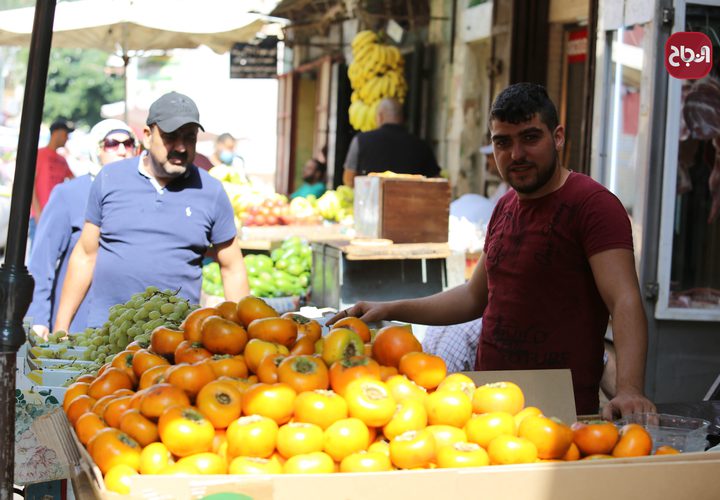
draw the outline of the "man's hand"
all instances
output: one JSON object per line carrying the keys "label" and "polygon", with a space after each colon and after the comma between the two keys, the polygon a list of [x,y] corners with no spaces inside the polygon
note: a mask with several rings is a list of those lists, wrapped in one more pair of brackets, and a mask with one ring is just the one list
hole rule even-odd
{"label": "man's hand", "polygon": [[44,325],[37,324],[32,326],[32,329],[37,335],[45,340],[48,340],[49,332],[50,334],[48,327]]}
{"label": "man's hand", "polygon": [[653,412],[657,411],[655,405],[640,392],[636,391],[618,391],[617,395],[602,409],[602,417],[607,420],[613,420],[617,418],[624,417],[633,413]]}
{"label": "man's hand", "polygon": [[326,324],[331,325],[344,318],[350,316],[357,317],[365,322],[376,322],[387,319],[389,312],[387,304],[383,302],[364,302],[362,301],[349,308],[340,311],[326,322]]}

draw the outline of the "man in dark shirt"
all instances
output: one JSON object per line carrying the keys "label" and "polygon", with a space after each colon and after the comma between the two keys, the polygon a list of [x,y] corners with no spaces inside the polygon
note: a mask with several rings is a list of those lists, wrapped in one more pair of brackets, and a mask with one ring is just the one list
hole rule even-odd
{"label": "man in dark shirt", "polygon": [[377,129],[369,132],[357,134],[351,142],[344,166],[343,183],[353,187],[355,175],[366,175],[371,172],[380,172],[391,171],[395,173],[410,174],[418,174],[433,178],[439,174],[440,168],[432,151],[428,144],[422,140],[410,134],[403,125],[403,119],[402,108],[399,102],[393,99],[383,99],[378,106],[376,121],[378,125]]}

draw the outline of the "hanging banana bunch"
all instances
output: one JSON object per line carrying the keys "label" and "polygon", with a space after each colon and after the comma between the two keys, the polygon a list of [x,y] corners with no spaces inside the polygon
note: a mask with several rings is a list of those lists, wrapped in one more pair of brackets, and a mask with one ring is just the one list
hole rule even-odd
{"label": "hanging banana bunch", "polygon": [[370,30],[358,32],[351,44],[353,56],[353,60],[348,69],[348,76],[353,90],[349,112],[350,123],[356,130],[367,131],[377,128],[375,118],[378,105],[381,100],[388,97],[396,99],[403,103],[407,92],[407,84],[403,74],[404,62],[403,58],[397,47],[381,43],[376,33]]}

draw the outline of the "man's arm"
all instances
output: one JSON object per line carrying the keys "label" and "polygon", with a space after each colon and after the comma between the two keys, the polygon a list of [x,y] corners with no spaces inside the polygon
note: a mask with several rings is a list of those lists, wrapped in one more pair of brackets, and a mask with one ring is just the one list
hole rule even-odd
{"label": "man's arm", "polygon": [[350,187],[354,187],[354,178],[357,174],[358,169],[359,151],[359,142],[358,135],[355,135],[351,141],[344,164],[343,179],[343,184]]}
{"label": "man's arm", "polygon": [[326,323],[330,324],[347,316],[358,317],[367,322],[373,322],[383,320],[393,320],[430,325],[446,325],[462,323],[478,318],[483,314],[488,301],[488,287],[485,266],[485,255],[483,254],[471,278],[468,282],[456,287],[434,295],[422,298],[385,302],[359,302],[352,307],[339,313]]}
{"label": "man's arm", "polygon": [[32,210],[35,216],[35,221],[39,221],[42,210],[39,200],[36,189],[33,189],[32,200],[31,202]]}
{"label": "man's arm", "polygon": [[249,287],[247,278],[247,274],[241,250],[235,238],[221,244],[215,246],[223,283],[223,287],[226,300],[237,302],[242,298],[249,294]]}
{"label": "man's arm", "polygon": [[72,252],[68,265],[65,281],[63,286],[57,315],[53,331],[62,330],[67,331],[71,323],[91,284],[99,245],[100,233],[100,227],[86,221],[79,240]]}
{"label": "man's arm", "polygon": [[345,169],[343,172],[343,184],[350,187],[354,187],[354,179],[356,175],[356,173],[352,171]]}
{"label": "man's arm", "polygon": [[647,325],[634,264],[633,252],[626,249],[611,249],[593,255],[589,260],[597,287],[610,313],[612,320],[613,338],[616,351],[617,374],[616,383],[616,395],[603,409],[603,417],[610,419],[619,415],[625,415],[636,412],[655,412],[654,404],[644,396],[644,378],[647,349]]}

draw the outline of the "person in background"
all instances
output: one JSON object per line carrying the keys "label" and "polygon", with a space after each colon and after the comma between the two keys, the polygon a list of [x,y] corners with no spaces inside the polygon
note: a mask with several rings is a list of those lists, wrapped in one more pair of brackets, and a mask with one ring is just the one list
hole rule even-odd
{"label": "person in background", "polygon": [[644,376],[647,348],[647,324],[635,268],[630,220],[621,202],[603,186],[588,177],[562,167],[559,154],[564,144],[564,128],[558,121],[556,108],[541,85],[520,82],[502,90],[491,107],[489,126],[496,161],[501,176],[512,188],[499,202],[490,221],[483,254],[469,282],[426,298],[385,302],[360,302],[329,319],[328,323],[349,315],[371,322],[390,319],[429,325],[454,324],[484,318],[475,368],[481,370],[570,368],[578,414],[598,413],[600,383],[603,370],[604,339],[609,317],[613,317],[613,338],[617,355],[615,395],[601,411],[605,419],[633,413],[655,411],[654,404],[644,396]]}
{"label": "person in background", "polygon": [[244,161],[240,156],[236,154],[235,150],[237,143],[236,139],[229,133],[222,133],[217,138],[215,142],[215,149],[209,159],[213,167],[224,166],[233,168],[243,181],[250,182],[245,170]]}
{"label": "person in background", "polygon": [[73,174],[64,157],[59,154],[57,150],[64,147],[70,134],[75,128],[74,123],[63,118],[58,118],[50,126],[50,139],[48,145],[39,149],[37,155],[35,179],[31,210],[31,215],[35,225],[38,222],[45,206],[48,202],[52,189],[58,184],[68,179],[73,179]]}
{"label": "person in background", "polygon": [[[89,173],[59,185],[52,192],[38,225],[33,246],[27,266],[35,281],[32,303],[26,315],[33,320],[33,329],[44,338],[56,319],[57,308],[71,253],[80,236],[85,221],[85,210],[92,182],[104,165],[134,156],[136,152],[137,141],[131,128],[124,121],[109,119],[98,123],[91,129],[89,137],[92,142],[90,153],[91,164]],[[82,301],[70,326],[70,331],[77,332],[86,328],[87,306]]]}
{"label": "person in background", "polygon": [[236,144],[235,138],[229,133],[222,133],[216,138],[214,151],[210,157],[210,160],[213,166],[217,166],[222,164],[232,166],[236,156],[235,152]]}
{"label": "person in background", "polygon": [[355,176],[366,175],[371,172],[381,172],[390,171],[402,174],[419,174],[428,177],[436,177],[441,172],[435,156],[430,147],[426,142],[409,133],[403,125],[403,115],[401,103],[394,99],[387,98],[382,100],[378,106],[376,120],[378,126],[376,130],[355,135],[351,141],[344,165],[343,183],[353,188]]}
{"label": "person in background", "polygon": [[54,329],[67,330],[85,296],[89,293],[88,327],[98,327],[106,321],[111,306],[126,302],[130,296],[152,286],[162,289],[178,289],[180,295],[196,305],[199,301],[202,275],[201,264],[207,249],[212,245],[217,255],[226,299],[235,302],[249,293],[246,271],[241,251],[237,243],[233,209],[220,181],[193,165],[200,122],[197,106],[189,97],[174,91],[162,96],[151,105],[143,132],[144,154],[106,166],[92,183],[81,237],[71,255]]}
{"label": "person in background", "polygon": [[326,190],[326,182],[325,178],[327,169],[326,164],[315,158],[311,158],[305,163],[303,170],[303,184],[294,192],[290,195],[290,199],[298,197],[305,197],[312,195],[318,198],[324,194]]}

